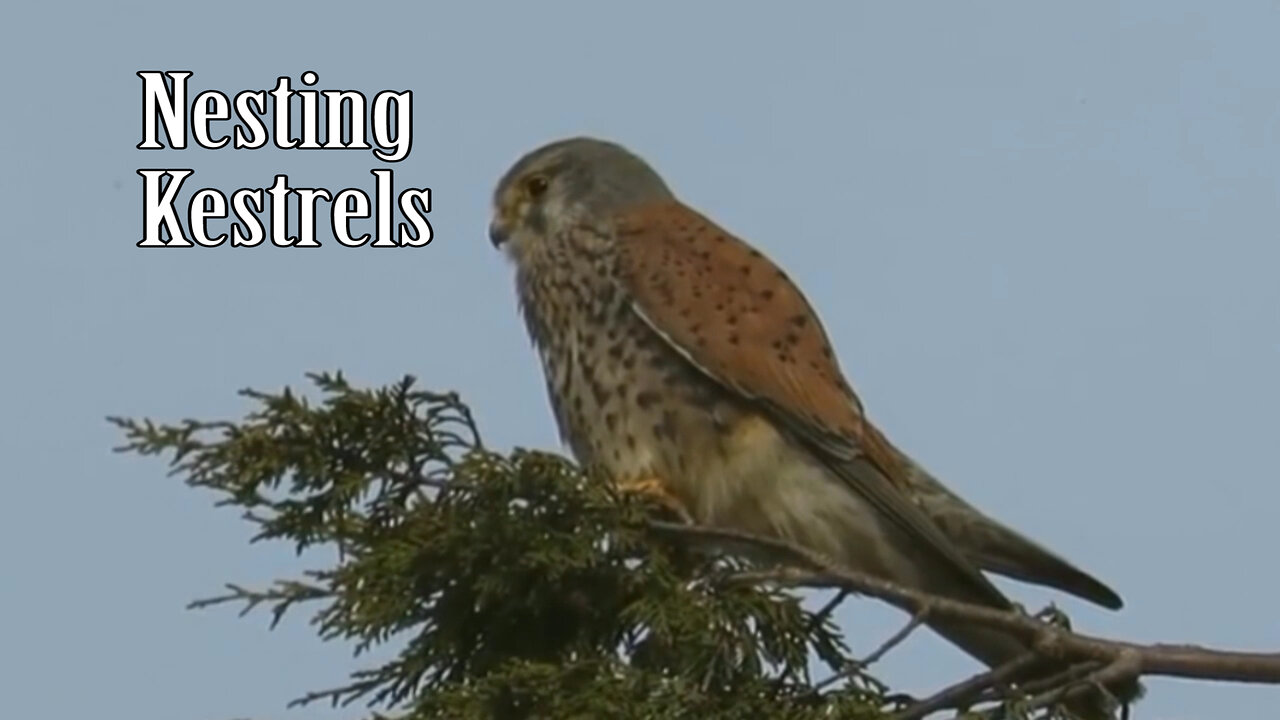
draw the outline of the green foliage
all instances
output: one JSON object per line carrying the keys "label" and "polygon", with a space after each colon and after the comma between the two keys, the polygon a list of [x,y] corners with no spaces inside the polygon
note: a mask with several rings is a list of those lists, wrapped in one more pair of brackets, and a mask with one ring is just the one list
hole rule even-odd
{"label": "green foliage", "polygon": [[507,456],[485,449],[469,412],[456,396],[416,390],[412,377],[378,390],[354,389],[340,374],[310,376],[320,394],[316,402],[287,390],[277,394],[243,391],[255,407],[241,422],[184,421],[170,426],[113,417],[127,438],[121,451],[171,455],[171,471],[193,486],[211,489],[257,527],[255,540],[283,540],[297,547],[337,547],[337,563],[257,591],[230,584],[228,593],[192,605],[233,603],[269,609],[275,622],[297,605],[309,602],[321,637],[351,642],[357,654],[389,641],[400,651],[387,663],[354,671],[348,685],[307,694],[295,703],[364,701],[377,711],[409,718],[882,718],[880,686],[855,672],[850,683],[814,683],[809,666],[820,663],[834,672],[852,660],[829,618],[803,608],[793,593],[733,580],[741,563],[692,551],[647,531],[648,508],[632,498],[618,497],[559,456],[519,450]]}

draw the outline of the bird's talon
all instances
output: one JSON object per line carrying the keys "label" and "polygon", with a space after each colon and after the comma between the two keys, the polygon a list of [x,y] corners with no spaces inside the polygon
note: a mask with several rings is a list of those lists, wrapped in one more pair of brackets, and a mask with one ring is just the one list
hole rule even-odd
{"label": "bird's talon", "polygon": [[682,501],[669,492],[663,482],[657,478],[651,477],[646,477],[633,480],[619,482],[616,487],[621,494],[637,496],[645,501],[657,504],[664,510],[673,514],[682,522],[686,524],[694,524],[693,518]]}

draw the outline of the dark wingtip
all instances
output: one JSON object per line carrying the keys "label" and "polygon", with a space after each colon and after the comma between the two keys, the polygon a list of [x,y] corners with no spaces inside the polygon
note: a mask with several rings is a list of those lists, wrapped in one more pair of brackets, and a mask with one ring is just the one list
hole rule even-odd
{"label": "dark wingtip", "polygon": [[1094,602],[1109,610],[1121,610],[1124,606],[1123,600],[1119,595],[1107,588],[1102,588],[1106,591],[1095,598],[1092,598]]}
{"label": "dark wingtip", "polygon": [[1123,608],[1124,604],[1123,600],[1116,592],[1106,585],[1092,577],[1081,572],[1074,582],[1064,583],[1058,588],[1066,592],[1074,594],[1081,598],[1111,610],[1118,610]]}
{"label": "dark wingtip", "polygon": [[990,555],[980,556],[975,559],[983,569],[1012,579],[1057,589],[1111,610],[1120,610],[1124,605],[1122,598],[1112,589],[1097,579],[1054,555],[1037,547],[1037,555],[1035,564]]}

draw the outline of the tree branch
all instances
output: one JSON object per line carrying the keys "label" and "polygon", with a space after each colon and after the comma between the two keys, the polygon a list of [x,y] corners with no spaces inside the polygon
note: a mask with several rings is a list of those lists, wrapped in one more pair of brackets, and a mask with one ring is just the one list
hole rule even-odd
{"label": "tree branch", "polygon": [[923,624],[929,613],[929,606],[926,605],[914,613],[908,623],[883,643],[873,652],[857,663],[860,668],[866,668],[873,664],[906,639],[912,632]]}
{"label": "tree branch", "polygon": [[893,720],[919,720],[938,710],[953,708],[962,708],[980,700],[986,691],[1004,684],[1010,679],[1040,659],[1035,652],[1028,652],[996,668],[980,673],[945,688],[927,698],[917,701],[893,716]]}
{"label": "tree branch", "polygon": [[[1093,688],[1102,689],[1105,693],[1105,688],[1109,683],[1140,675],[1140,667],[1137,655],[1128,650],[1123,650],[1108,665],[1089,673],[1082,678],[1062,680],[1057,686],[1033,696],[1021,704],[1022,709],[1028,712],[1060,703],[1075,694],[1088,691]],[[1050,683],[1044,683],[1041,687],[1051,687]],[[1080,666],[1073,666],[1068,673]],[[1022,688],[1025,693],[1028,688]]]}
{"label": "tree branch", "polygon": [[876,597],[917,613],[927,609],[930,619],[953,620],[1004,630],[1035,648],[1040,655],[1074,662],[1095,661],[1105,666],[1089,682],[1099,681],[1097,675],[1105,675],[1104,680],[1114,680],[1122,670],[1135,676],[1145,675],[1253,683],[1280,684],[1280,654],[1220,650],[1191,645],[1141,644],[1076,633],[1049,624],[1025,614],[965,603],[927,594],[882,579],[849,570],[815,552],[786,541],[732,530],[649,520],[649,530],[666,536],[699,540],[748,553],[764,551],[787,558],[794,566],[740,574],[745,579],[774,582],[794,586],[837,588]]}
{"label": "tree branch", "polygon": [[[845,668],[816,684],[814,690],[820,692],[837,683],[862,672],[886,655],[892,649],[903,642],[910,634],[922,624],[927,616],[928,612],[928,607],[914,614],[906,624],[863,659],[850,662]],[[848,590],[842,590],[833,602],[824,607],[822,612],[827,613],[834,609],[835,605],[848,594]]]}

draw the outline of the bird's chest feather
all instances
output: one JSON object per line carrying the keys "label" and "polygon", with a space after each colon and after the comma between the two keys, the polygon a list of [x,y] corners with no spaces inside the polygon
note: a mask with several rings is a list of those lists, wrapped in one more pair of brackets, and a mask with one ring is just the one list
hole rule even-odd
{"label": "bird's chest feather", "polygon": [[519,281],[522,309],[543,364],[550,399],[562,437],[582,465],[599,469],[617,481],[655,479],[680,500],[699,522],[799,538],[826,552],[837,552],[843,543],[842,524],[831,518],[851,516],[850,494],[829,481],[822,469],[796,447],[750,402],[723,389],[667,344],[630,306],[630,299],[602,272],[573,274],[589,280],[572,282],[551,272]]}
{"label": "bird's chest feather", "polygon": [[694,465],[708,454],[721,453],[724,427],[738,413],[728,397],[661,339],[631,307],[630,299],[611,277],[607,267],[596,267],[590,272],[577,272],[572,279],[552,272],[520,279],[520,292],[525,318],[541,358],[550,399],[561,434],[579,461],[620,480],[654,476],[676,484],[695,472]]}

